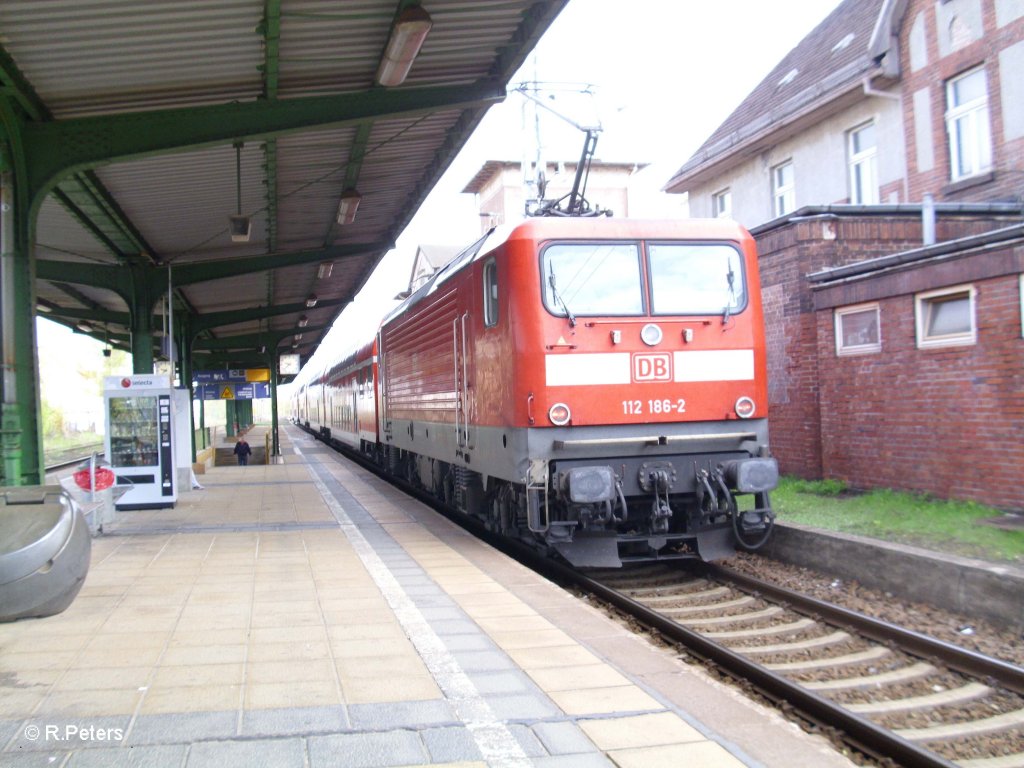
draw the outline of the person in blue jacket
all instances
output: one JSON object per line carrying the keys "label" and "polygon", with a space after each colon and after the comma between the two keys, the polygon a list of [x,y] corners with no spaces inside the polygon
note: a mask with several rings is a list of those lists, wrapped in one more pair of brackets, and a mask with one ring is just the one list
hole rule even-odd
{"label": "person in blue jacket", "polygon": [[248,462],[248,458],[252,453],[251,448],[245,439],[241,437],[239,437],[234,448],[234,453],[237,457],[239,466],[246,466]]}

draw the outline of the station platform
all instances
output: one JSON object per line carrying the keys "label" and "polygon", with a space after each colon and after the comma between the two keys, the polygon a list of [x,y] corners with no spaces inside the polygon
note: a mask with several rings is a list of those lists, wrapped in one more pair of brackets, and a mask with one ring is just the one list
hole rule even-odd
{"label": "station platform", "polygon": [[74,604],[59,616],[0,625],[0,764],[7,766],[145,766],[286,767],[444,765],[625,767],[850,766],[827,742],[800,729],[496,551],[439,515],[292,427],[281,427],[282,464],[214,468],[198,478],[204,488],[183,491],[174,509],[123,512],[94,543],[90,573]]}

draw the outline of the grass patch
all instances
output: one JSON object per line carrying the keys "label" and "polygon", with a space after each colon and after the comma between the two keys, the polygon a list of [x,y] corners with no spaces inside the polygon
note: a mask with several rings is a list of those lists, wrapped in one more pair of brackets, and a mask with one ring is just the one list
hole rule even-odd
{"label": "grass patch", "polygon": [[808,481],[782,477],[778,488],[771,495],[773,505],[780,520],[835,531],[855,534],[925,547],[934,550],[988,559],[1024,562],[1024,530],[1003,530],[979,522],[1002,514],[999,510],[973,502],[939,500],[924,495],[886,490],[875,490],[862,493],[851,492],[843,483],[834,480]]}

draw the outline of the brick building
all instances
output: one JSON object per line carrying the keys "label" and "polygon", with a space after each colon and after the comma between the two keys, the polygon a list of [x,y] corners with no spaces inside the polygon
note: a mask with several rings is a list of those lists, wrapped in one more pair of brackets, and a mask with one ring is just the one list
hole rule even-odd
{"label": "brick building", "polygon": [[785,472],[802,476],[841,478],[858,487],[892,487],[976,500],[1009,509],[1024,510],[1024,340],[1022,310],[1024,303],[1024,1],[1014,0],[847,0],[780,63],[667,184],[669,192],[687,192],[694,215],[730,215],[750,227],[759,244],[769,346],[769,377],[773,448]]}

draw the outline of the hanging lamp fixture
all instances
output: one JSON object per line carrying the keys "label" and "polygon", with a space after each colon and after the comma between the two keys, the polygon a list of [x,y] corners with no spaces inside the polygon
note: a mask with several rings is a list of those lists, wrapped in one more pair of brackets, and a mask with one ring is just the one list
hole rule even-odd
{"label": "hanging lamp fixture", "polygon": [[232,242],[239,243],[249,242],[251,231],[251,222],[250,217],[242,215],[241,198],[241,168],[240,153],[244,142],[235,142],[233,146],[236,151],[236,179],[237,201],[237,215],[229,215],[229,229]]}

